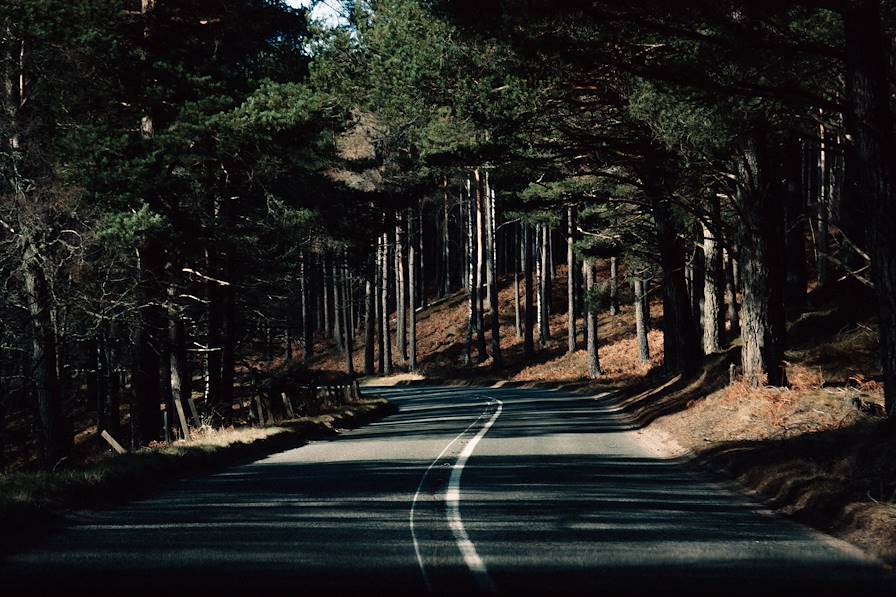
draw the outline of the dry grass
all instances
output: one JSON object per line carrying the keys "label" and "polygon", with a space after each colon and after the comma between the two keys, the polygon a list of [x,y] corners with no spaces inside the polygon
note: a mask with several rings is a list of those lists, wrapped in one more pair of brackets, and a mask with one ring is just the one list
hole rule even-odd
{"label": "dry grass", "polygon": [[107,453],[82,466],[53,472],[22,472],[0,475],[0,522],[6,530],[3,536],[9,541],[0,541],[0,549],[22,549],[16,542],[21,536],[17,529],[33,530],[50,520],[56,512],[83,507],[97,507],[134,498],[173,479],[189,475],[206,473],[300,445],[313,436],[332,433],[336,425],[351,426],[387,413],[390,405],[383,399],[373,399],[351,404],[323,415],[287,421],[276,427],[212,429],[197,430],[191,440],[164,444],[156,444],[136,452],[119,455]]}

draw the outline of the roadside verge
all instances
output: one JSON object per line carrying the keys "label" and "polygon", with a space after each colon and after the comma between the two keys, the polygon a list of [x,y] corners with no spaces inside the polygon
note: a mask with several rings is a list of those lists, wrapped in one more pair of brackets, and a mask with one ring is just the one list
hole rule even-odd
{"label": "roadside verge", "polygon": [[105,454],[89,464],[59,471],[18,473],[0,477],[0,524],[4,529],[0,543],[0,554],[21,550],[30,542],[59,523],[65,512],[78,509],[108,507],[139,497],[177,479],[205,474],[254,461],[271,454],[301,446],[311,440],[334,436],[341,429],[357,428],[396,412],[397,408],[386,399],[372,398],[353,403],[319,416],[298,418],[269,427],[233,429],[198,433],[193,440],[155,446],[124,454]]}

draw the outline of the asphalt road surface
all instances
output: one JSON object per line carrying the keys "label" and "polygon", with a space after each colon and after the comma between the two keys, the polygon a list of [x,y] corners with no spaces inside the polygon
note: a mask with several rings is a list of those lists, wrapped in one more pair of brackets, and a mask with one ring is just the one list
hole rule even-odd
{"label": "asphalt road surface", "polygon": [[439,594],[779,594],[895,594],[893,581],[875,562],[806,527],[776,517],[679,462],[655,457],[605,404],[577,395],[535,389],[379,388],[401,411],[375,424],[208,477],[181,481],[149,498],[113,510],[77,513],[33,550],[9,557],[0,570],[0,594],[13,595],[25,591],[132,595],[142,593]]}

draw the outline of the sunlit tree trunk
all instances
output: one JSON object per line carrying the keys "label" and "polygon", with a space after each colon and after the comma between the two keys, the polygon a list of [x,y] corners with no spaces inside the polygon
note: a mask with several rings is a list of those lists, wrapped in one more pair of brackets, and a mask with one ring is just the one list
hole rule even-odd
{"label": "sunlit tree trunk", "polygon": [[534,355],[534,338],[535,310],[533,302],[533,265],[531,241],[531,226],[521,222],[524,277],[525,307],[524,311],[525,315],[524,338],[524,354],[527,358]]}
{"label": "sunlit tree trunk", "polygon": [[[408,281],[406,277],[404,258],[405,230],[406,220],[398,213],[395,231],[395,243],[394,256],[395,262],[396,320],[396,338],[399,363],[405,364],[407,360],[407,340],[406,336],[407,322],[407,312],[408,308],[414,309],[414,303],[408,301]],[[413,225],[407,220],[408,231]]]}
{"label": "sunlit tree trunk", "polygon": [[[595,310],[593,306],[587,308],[586,345],[586,351],[587,371],[589,379],[595,379],[601,376],[602,372],[599,360],[598,347],[598,333],[597,318]],[[586,291],[590,293],[595,285],[594,264],[592,257],[585,257],[585,263],[584,268]]]}
{"label": "sunlit tree trunk", "polygon": [[633,305],[635,314],[636,334],[640,361],[645,363],[650,361],[650,350],[647,331],[647,312],[646,308],[648,304],[645,295],[645,284],[643,280],[639,278],[633,279],[634,299]]}
{"label": "sunlit tree trunk", "polygon": [[568,312],[567,316],[568,324],[568,344],[567,349],[569,353],[577,351],[576,322],[575,288],[576,274],[576,264],[574,250],[576,218],[576,210],[574,206],[567,209],[567,284]]}
{"label": "sunlit tree trunk", "polygon": [[392,371],[392,343],[389,319],[390,319],[388,295],[388,290],[390,281],[389,276],[389,266],[390,262],[389,241],[388,234],[384,233],[382,239],[382,292],[381,301],[382,337],[383,338],[382,349],[383,358],[381,372],[385,376],[391,375]]}
{"label": "sunlit tree trunk", "polygon": [[408,356],[409,370],[414,372],[417,368],[416,322],[416,269],[415,265],[418,250],[416,240],[413,233],[415,229],[413,219],[409,219],[409,226],[410,236],[408,246],[408,272],[409,276],[408,285],[409,292],[408,301],[409,308],[408,313]]}
{"label": "sunlit tree trunk", "polygon": [[503,361],[500,340],[500,324],[499,299],[495,259],[496,258],[495,227],[494,220],[495,216],[494,197],[488,185],[488,173],[485,172],[485,192],[483,193],[486,236],[486,269],[488,273],[487,280],[489,290],[489,302],[491,329],[491,343],[493,363],[493,367],[497,369],[503,367]]}

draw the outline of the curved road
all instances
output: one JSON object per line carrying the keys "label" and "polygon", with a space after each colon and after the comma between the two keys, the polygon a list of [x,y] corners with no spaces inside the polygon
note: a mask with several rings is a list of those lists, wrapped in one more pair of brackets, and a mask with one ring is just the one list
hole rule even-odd
{"label": "curved road", "polygon": [[78,513],[36,549],[9,557],[0,570],[1,592],[186,593],[431,593],[750,594],[771,592],[893,594],[894,584],[878,565],[835,541],[801,525],[766,514],[754,504],[679,463],[655,457],[605,404],[577,395],[537,389],[379,388],[401,411],[375,424],[208,477],[182,481],[150,498],[114,510]]}

